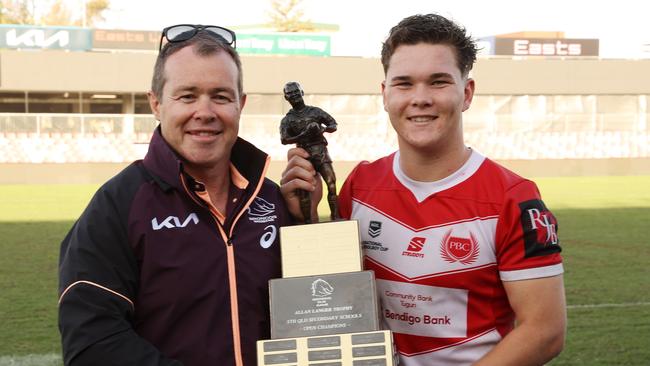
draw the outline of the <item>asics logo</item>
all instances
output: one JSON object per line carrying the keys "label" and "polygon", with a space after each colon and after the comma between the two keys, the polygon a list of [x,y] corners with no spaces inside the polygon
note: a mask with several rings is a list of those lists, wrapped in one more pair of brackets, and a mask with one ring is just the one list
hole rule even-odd
{"label": "asics logo", "polygon": [[160,230],[164,228],[170,229],[177,228],[181,228],[185,227],[191,223],[196,224],[200,223],[198,217],[196,213],[190,213],[182,222],[178,217],[174,216],[169,216],[160,222],[155,217],[151,220],[152,228],[155,231]]}

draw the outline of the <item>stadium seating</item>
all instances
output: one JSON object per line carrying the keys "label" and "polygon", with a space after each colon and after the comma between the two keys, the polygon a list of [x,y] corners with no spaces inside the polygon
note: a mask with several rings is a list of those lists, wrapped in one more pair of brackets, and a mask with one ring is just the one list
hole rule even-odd
{"label": "stadium seating", "polygon": [[[474,128],[464,135],[467,145],[496,160],[559,159],[650,158],[650,133],[646,131],[618,131],[610,130],[544,131],[522,130],[511,132],[493,131],[488,128]],[[148,120],[133,131],[122,131],[104,132],[95,130],[84,132],[74,131],[22,132],[0,131],[0,163],[79,163],[86,162],[109,163],[123,163],[142,158],[146,152],[149,140],[155,124]],[[385,116],[338,116],[339,128],[337,132],[327,135],[330,155],[336,161],[373,160],[397,150],[397,138]],[[240,125],[240,135],[268,153],[273,160],[285,160],[287,150],[291,147],[280,144],[279,123],[281,116],[275,115],[243,116]]]}

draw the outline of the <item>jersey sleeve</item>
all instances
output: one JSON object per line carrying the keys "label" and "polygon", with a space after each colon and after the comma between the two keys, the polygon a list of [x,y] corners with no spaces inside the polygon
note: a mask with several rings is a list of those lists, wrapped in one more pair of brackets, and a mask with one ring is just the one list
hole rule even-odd
{"label": "jersey sleeve", "polygon": [[338,203],[339,215],[341,218],[349,220],[351,216],[352,210],[352,197],[353,187],[356,175],[358,170],[360,166],[367,162],[361,162],[352,170],[345,180],[341,189],[338,195]]}
{"label": "jersey sleeve", "polygon": [[87,208],[62,242],[59,263],[59,327],[61,334],[64,365],[112,365],[116,364],[159,365],[182,365],[178,362],[167,359],[151,344],[137,334],[132,325],[139,272],[135,257],[128,242],[126,224],[130,200],[126,197],[114,196],[102,187],[95,195]]}
{"label": "jersey sleeve", "polygon": [[562,259],[560,254],[561,250],[558,234],[558,222],[552,213],[546,206],[542,200],[538,188],[532,181],[525,180],[515,185],[506,192],[501,213],[498,222],[496,230],[496,249],[497,259],[500,276],[503,281],[513,281],[554,276],[563,273]]}

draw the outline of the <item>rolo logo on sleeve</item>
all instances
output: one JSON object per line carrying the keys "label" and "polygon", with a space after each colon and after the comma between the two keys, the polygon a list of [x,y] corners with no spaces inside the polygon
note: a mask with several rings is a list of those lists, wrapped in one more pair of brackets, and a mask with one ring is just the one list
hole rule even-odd
{"label": "rolo logo on sleeve", "polygon": [[522,227],[525,249],[525,257],[541,256],[559,252],[561,251],[557,234],[558,226],[556,219],[541,200],[535,199],[519,203],[520,212],[520,219]]}

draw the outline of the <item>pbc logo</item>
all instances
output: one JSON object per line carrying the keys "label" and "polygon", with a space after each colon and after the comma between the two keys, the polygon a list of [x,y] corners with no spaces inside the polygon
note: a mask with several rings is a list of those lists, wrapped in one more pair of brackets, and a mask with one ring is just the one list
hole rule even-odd
{"label": "pbc logo", "polygon": [[155,231],[165,228],[171,229],[176,228],[181,228],[185,227],[191,223],[198,224],[199,220],[196,213],[192,213],[182,222],[178,217],[174,216],[169,216],[160,223],[158,221],[155,217],[151,220],[152,228]]}
{"label": "pbc logo", "polygon": [[381,233],[381,229],[382,223],[378,221],[370,221],[368,229],[368,235],[373,238],[374,238],[378,237]]}
{"label": "pbc logo", "polygon": [[422,250],[427,239],[423,237],[413,237],[409,242],[407,250],[402,252],[402,256],[406,256],[422,258],[424,257],[424,253],[420,253]]}
{"label": "pbc logo", "polygon": [[525,249],[525,257],[541,256],[560,252],[561,250],[557,233],[558,227],[557,221],[541,200],[535,199],[520,203],[519,205],[521,212],[520,218],[523,232]]}
{"label": "pbc logo", "polygon": [[451,263],[458,262],[466,265],[474,263],[477,259],[480,252],[478,241],[472,232],[470,233],[470,237],[468,238],[457,237],[451,236],[453,230],[449,230],[442,239],[440,247],[441,256],[446,261]]}

